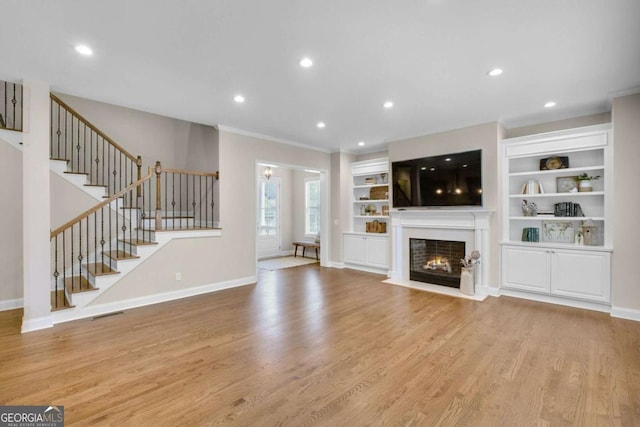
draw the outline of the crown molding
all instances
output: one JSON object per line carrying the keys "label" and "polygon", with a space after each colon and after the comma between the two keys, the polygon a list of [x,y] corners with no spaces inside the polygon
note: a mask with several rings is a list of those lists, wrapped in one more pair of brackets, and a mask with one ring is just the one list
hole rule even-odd
{"label": "crown molding", "polygon": [[268,135],[261,134],[232,127],[218,124],[214,126],[217,130],[222,131],[233,133],[240,135],[247,136],[264,140],[272,142],[279,143],[296,147],[330,154],[332,152],[330,150],[318,147],[296,142],[280,138],[275,137]]}

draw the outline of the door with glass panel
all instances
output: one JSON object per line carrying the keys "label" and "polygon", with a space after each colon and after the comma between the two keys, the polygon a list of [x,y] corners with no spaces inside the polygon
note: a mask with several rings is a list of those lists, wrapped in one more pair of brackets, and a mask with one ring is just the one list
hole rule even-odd
{"label": "door with glass panel", "polygon": [[258,199],[257,204],[258,208],[257,217],[257,254],[258,258],[264,258],[280,255],[281,241],[280,206],[280,178],[273,178],[267,179],[260,177],[258,183]]}

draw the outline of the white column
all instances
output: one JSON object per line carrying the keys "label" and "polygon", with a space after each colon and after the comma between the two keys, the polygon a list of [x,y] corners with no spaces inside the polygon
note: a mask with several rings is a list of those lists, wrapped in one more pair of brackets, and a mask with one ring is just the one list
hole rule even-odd
{"label": "white column", "polygon": [[50,193],[49,172],[50,92],[49,84],[40,81],[25,79],[23,83],[24,89],[23,173],[23,238],[24,312],[21,332],[28,332],[53,326],[50,303]]}

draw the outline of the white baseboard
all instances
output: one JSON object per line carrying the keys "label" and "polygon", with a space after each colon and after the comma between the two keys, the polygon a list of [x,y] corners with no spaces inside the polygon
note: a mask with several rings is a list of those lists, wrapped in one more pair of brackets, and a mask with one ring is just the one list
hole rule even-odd
{"label": "white baseboard", "polygon": [[489,286],[477,286],[476,289],[476,293],[480,295],[486,295],[494,297],[498,297],[500,296],[500,292],[499,288],[488,285]]}
{"label": "white baseboard", "polygon": [[165,302],[227,289],[256,283],[257,279],[255,275],[248,277],[222,282],[168,292],[103,304],[93,306],[89,305],[78,311],[70,310],[62,310],[55,313],[54,323],[59,323],[86,318],[119,311]]}
{"label": "white baseboard", "polygon": [[554,304],[577,308],[609,313],[612,311],[610,305],[578,300],[567,299],[549,295],[532,293],[509,289],[501,288],[500,291],[500,295],[521,298],[541,302]]}
{"label": "white baseboard", "polygon": [[0,311],[3,311],[15,309],[22,308],[24,303],[22,298],[17,298],[19,299],[4,300],[0,300]]}
{"label": "white baseboard", "polygon": [[346,262],[343,266],[343,268],[345,268],[363,271],[381,275],[388,276],[388,270],[383,268],[378,268],[360,265],[350,264],[346,264]]}
{"label": "white baseboard", "polygon": [[344,262],[340,262],[330,261],[327,266],[331,268],[342,269],[346,268]]}
{"label": "white baseboard", "polygon": [[612,317],[620,318],[629,320],[640,321],[640,310],[638,310],[612,306],[611,309],[611,313],[610,313]]}
{"label": "white baseboard", "polygon": [[21,332],[24,333],[35,331],[43,329],[50,328],[54,326],[54,324],[52,316],[45,316],[43,317],[27,319],[23,317],[22,321],[22,325]]}

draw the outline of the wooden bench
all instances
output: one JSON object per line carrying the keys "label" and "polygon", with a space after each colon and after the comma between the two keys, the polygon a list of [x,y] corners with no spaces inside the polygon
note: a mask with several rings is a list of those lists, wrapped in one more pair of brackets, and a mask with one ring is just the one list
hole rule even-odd
{"label": "wooden bench", "polygon": [[293,244],[295,248],[294,253],[294,258],[295,256],[296,258],[297,254],[298,247],[302,247],[302,255],[304,258],[307,247],[308,248],[315,249],[316,257],[316,258],[319,262],[318,249],[320,248],[320,244],[315,242],[295,241],[297,242],[293,242]]}

